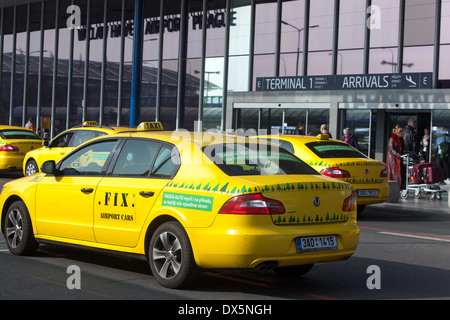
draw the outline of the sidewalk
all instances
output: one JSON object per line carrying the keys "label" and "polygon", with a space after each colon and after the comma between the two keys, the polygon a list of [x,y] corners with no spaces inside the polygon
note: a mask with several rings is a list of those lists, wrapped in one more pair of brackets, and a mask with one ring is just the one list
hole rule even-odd
{"label": "sidewalk", "polygon": [[388,209],[393,209],[397,208],[402,210],[409,210],[417,212],[419,211],[432,212],[430,211],[440,214],[448,214],[450,217],[450,201],[449,199],[450,185],[443,184],[439,185],[441,190],[445,190],[447,192],[442,193],[442,200],[430,200],[430,194],[422,194],[419,199],[414,199],[414,191],[409,191],[409,195],[407,199],[403,199],[399,198],[398,202],[387,202],[372,206],[377,206]]}

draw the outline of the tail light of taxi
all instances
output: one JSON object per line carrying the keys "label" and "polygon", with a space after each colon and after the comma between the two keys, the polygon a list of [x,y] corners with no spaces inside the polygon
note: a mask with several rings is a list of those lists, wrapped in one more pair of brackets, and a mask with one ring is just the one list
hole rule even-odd
{"label": "tail light of taxi", "polygon": [[13,146],[9,144],[5,145],[2,145],[0,148],[0,152],[15,152],[19,151],[19,148],[15,146]]}
{"label": "tail light of taxi", "polygon": [[355,192],[353,190],[351,194],[351,195],[346,198],[343,203],[342,210],[343,211],[356,211],[357,209],[357,205]]}
{"label": "tail light of taxi", "polygon": [[380,173],[380,177],[384,177],[383,178],[388,176],[388,173],[387,168],[384,168]]}
{"label": "tail light of taxi", "polygon": [[330,168],[326,168],[319,172],[323,175],[334,178],[348,178],[351,176],[349,172],[338,167],[328,167]]}
{"label": "tail light of taxi", "polygon": [[279,201],[272,199],[266,198],[260,194],[250,194],[246,195],[240,195],[232,198],[227,201],[222,207],[219,211],[220,214],[229,214],[266,215],[270,214],[275,215],[284,214],[285,210],[284,205]]}

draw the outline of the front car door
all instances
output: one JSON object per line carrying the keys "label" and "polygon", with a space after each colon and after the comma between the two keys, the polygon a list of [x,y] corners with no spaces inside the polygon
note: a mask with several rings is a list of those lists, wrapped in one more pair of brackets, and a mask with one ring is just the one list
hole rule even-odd
{"label": "front car door", "polygon": [[103,169],[107,164],[117,143],[117,139],[109,139],[90,144],[72,153],[58,164],[55,175],[48,174],[38,183],[36,198],[36,228],[39,235],[89,241],[95,241],[93,229],[93,202],[97,186],[103,176]]}

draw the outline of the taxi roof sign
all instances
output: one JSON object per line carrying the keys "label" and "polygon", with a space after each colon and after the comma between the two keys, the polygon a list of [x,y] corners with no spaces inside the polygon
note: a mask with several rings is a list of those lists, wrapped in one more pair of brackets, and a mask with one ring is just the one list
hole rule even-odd
{"label": "taxi roof sign", "polygon": [[316,138],[319,140],[329,140],[329,135],[327,134],[318,134]]}
{"label": "taxi roof sign", "polygon": [[82,123],[84,124],[82,125],[97,125],[97,121],[86,121]]}
{"label": "taxi roof sign", "polygon": [[162,131],[164,130],[163,126],[161,122],[143,122],[138,125],[137,130],[146,131]]}

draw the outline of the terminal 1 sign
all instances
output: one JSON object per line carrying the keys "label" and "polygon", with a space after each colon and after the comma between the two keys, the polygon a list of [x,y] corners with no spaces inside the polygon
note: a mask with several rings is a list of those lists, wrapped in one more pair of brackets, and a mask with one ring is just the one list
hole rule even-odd
{"label": "terminal 1 sign", "polygon": [[256,91],[292,91],[315,90],[369,90],[376,89],[380,90],[385,89],[427,89],[432,88],[432,73],[400,73],[398,74],[370,74],[348,75],[303,76],[281,77],[258,77],[256,80]]}

